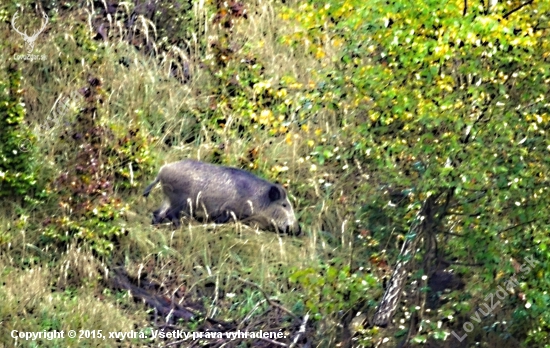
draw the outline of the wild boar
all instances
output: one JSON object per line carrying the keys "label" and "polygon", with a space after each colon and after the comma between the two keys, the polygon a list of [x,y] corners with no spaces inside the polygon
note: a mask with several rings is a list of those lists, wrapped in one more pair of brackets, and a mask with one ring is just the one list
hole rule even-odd
{"label": "wild boar", "polygon": [[163,205],[153,213],[153,224],[161,223],[165,219],[171,220],[175,225],[179,226],[180,213],[183,212],[186,216],[217,223],[226,223],[232,219],[241,221],[249,225],[268,230],[296,235],[300,234],[301,230],[286,192],[281,185],[271,183],[244,170],[216,165],[188,159],[164,165],[160,170],[156,178],[145,190],[143,195],[147,197],[154,186],[160,182],[162,186],[166,199]]}

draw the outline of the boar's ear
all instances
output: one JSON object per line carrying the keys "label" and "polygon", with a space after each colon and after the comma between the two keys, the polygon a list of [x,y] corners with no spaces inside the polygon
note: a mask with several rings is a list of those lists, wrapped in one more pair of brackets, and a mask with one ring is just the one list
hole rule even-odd
{"label": "boar's ear", "polygon": [[269,190],[268,195],[271,202],[276,201],[281,199],[285,197],[285,192],[283,188],[281,186],[277,185],[272,185]]}

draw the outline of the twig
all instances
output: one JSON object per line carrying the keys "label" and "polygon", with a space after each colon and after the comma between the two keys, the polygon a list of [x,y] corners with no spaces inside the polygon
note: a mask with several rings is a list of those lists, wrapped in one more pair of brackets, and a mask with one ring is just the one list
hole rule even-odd
{"label": "twig", "polygon": [[306,331],[306,325],[309,318],[309,314],[308,312],[305,316],[301,326],[295,338],[290,346],[290,348],[293,348],[297,343],[301,335],[305,333]]}
{"label": "twig", "polygon": [[502,233],[519,227],[530,224],[537,221],[542,220],[542,219],[538,218],[540,219],[533,219],[529,221],[524,222],[504,229],[498,232],[501,233]]}
{"label": "twig", "polygon": [[242,320],[240,325],[238,325],[238,328],[242,327],[242,324],[247,321],[249,320],[252,315],[259,307],[259,306],[265,302],[267,301],[264,299],[256,304],[253,309],[249,312],[243,320]]}
{"label": "twig", "polygon": [[451,265],[457,265],[471,267],[478,267],[486,265],[483,263],[466,263],[453,261],[445,260]]}
{"label": "twig", "polygon": [[458,233],[448,232],[442,232],[443,235],[448,235],[457,237],[462,238],[467,236],[459,234]]}
{"label": "twig", "polygon": [[276,345],[283,347],[288,347],[288,345],[283,343],[279,342],[266,338],[259,338],[262,340],[270,343]]}
{"label": "twig", "polygon": [[280,309],[290,315],[294,318],[297,319],[298,317],[293,313],[289,310],[287,309],[283,306],[274,302],[271,300],[260,286],[252,282],[246,280],[239,277],[234,277],[236,278],[240,281],[246,284],[254,287],[258,289],[262,294],[268,303],[268,304],[272,306]]}
{"label": "twig", "polygon": [[522,4],[518,7],[512,10],[504,15],[503,14],[503,18],[506,18],[512,14],[518,11],[524,7],[534,2],[534,0],[529,0]]}
{"label": "twig", "polygon": [[440,209],[438,219],[432,227],[433,228],[437,228],[441,223],[446,216],[447,215],[447,211],[449,207],[451,199],[453,198],[454,192],[454,188],[451,188],[447,190],[447,194],[445,199],[445,203],[443,205],[442,209]]}

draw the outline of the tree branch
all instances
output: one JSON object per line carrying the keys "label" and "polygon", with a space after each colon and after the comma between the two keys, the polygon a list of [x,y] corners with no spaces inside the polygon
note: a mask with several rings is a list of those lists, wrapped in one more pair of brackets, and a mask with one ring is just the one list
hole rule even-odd
{"label": "tree branch", "polygon": [[530,224],[537,221],[544,220],[540,218],[537,219],[533,219],[529,221],[524,222],[510,227],[504,229],[498,232],[499,233],[507,232],[507,231],[518,228],[519,227]]}
{"label": "tree branch", "polygon": [[254,283],[236,276],[233,277],[246,284],[254,287],[260,291],[270,306],[278,308],[283,311],[285,312],[294,318],[298,318],[297,317],[294,313],[283,306],[277,303],[272,301],[265,292],[260,286]]}
{"label": "tree branch", "polygon": [[503,18],[506,18],[512,14],[518,11],[524,7],[528,5],[529,5],[535,1],[533,0],[529,0],[522,4],[518,7],[512,10],[504,15],[503,14]]}
{"label": "tree branch", "polygon": [[454,194],[454,188],[451,188],[447,190],[447,194],[445,198],[445,202],[442,207],[443,208],[438,211],[438,219],[434,227],[437,227],[442,222],[443,218],[447,215],[447,211],[449,207],[451,201]]}

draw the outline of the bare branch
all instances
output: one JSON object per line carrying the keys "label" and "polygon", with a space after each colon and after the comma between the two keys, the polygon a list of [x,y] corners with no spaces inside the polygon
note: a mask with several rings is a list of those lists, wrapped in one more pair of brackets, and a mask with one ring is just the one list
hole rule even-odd
{"label": "bare branch", "polygon": [[309,314],[308,312],[305,316],[301,326],[300,327],[300,328],[290,347],[291,348],[295,347],[299,340],[300,336],[306,332],[306,326],[309,318]]}
{"label": "bare branch", "polygon": [[246,280],[239,277],[234,277],[237,279],[242,282],[246,284],[254,287],[258,289],[262,294],[266,300],[268,304],[272,306],[280,309],[290,315],[294,318],[298,318],[295,314],[281,305],[272,301],[263,290],[260,286],[252,282]]}
{"label": "bare branch", "polygon": [[270,344],[279,346],[284,347],[288,347],[288,345],[280,342],[277,342],[277,341],[266,338],[260,338],[260,340],[262,340],[270,343]]}
{"label": "bare branch", "polygon": [[533,0],[529,0],[527,1],[516,8],[510,11],[504,15],[503,14],[503,18],[507,18],[508,17],[512,14],[518,11],[524,7],[528,5],[529,5],[535,1]]}

